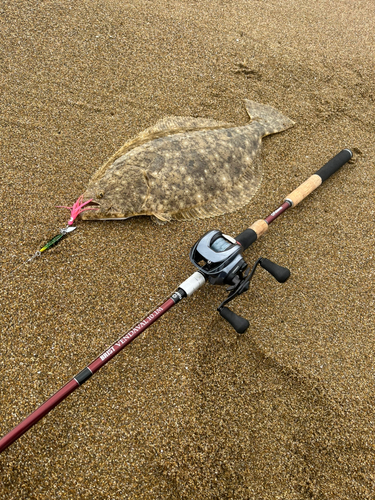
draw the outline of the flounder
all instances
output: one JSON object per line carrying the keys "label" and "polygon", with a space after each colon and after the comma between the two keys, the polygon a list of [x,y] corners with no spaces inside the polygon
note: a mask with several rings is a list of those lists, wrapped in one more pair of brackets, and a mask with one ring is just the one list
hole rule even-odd
{"label": "flounder", "polygon": [[242,127],[209,119],[188,117],[168,117],[161,120],[129,141],[119,150],[93,175],[83,196],[83,201],[92,199],[90,205],[97,208],[83,213],[82,218],[86,220],[121,219],[142,215],[151,215],[162,221],[195,219],[215,216],[236,210],[248,203],[259,187],[262,177],[260,154],[262,137],[288,129],[295,123],[272,107],[245,99],[246,108],[251,121]]}

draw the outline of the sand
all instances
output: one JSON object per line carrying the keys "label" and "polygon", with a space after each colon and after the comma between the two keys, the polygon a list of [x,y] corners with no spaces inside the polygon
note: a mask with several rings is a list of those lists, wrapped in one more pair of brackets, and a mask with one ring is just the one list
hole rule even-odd
{"label": "sand", "polygon": [[[285,196],[343,148],[353,148],[354,158],[302,203],[279,218],[266,235],[244,254],[249,265],[261,255],[291,269],[291,279],[280,285],[263,270],[256,272],[250,291],[233,302],[233,310],[249,319],[251,326],[244,335],[237,335],[216,311],[226,290],[208,285],[168,313],[0,456],[0,497],[5,500],[80,499],[244,499],[248,500],[375,499],[374,393],[375,389],[374,269],[374,187],[375,183],[374,110],[374,62],[375,6],[366,0],[210,1],[97,1],[5,0],[0,3],[1,289],[0,387],[1,393],[0,435],[4,435],[105,349],[194,271],[188,257],[191,245],[211,227],[235,235],[276,208]],[[264,180],[253,202],[237,212],[212,219],[156,225],[148,217],[115,222],[78,222],[76,231],[35,262],[16,268],[66,225],[69,213],[55,206],[72,204],[84,190],[91,176],[126,140],[166,115],[200,116],[242,124],[246,123],[245,97],[274,106],[296,122],[295,128],[263,140]]]}

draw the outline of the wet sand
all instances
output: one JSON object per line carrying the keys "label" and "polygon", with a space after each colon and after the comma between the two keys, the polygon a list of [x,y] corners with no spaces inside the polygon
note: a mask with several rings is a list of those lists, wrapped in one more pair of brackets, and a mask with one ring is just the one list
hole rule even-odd
{"label": "wet sand", "polygon": [[[80,499],[239,499],[244,500],[371,499],[375,497],[374,395],[375,391],[374,266],[375,111],[374,31],[375,8],[372,2],[344,0],[226,1],[67,1],[11,0],[0,3],[1,290],[0,387],[1,396],[0,435],[5,434],[83,368],[193,272],[188,256],[191,245],[211,227],[233,236],[280,205],[284,197],[345,146],[354,150],[354,159],[295,208],[276,220],[266,235],[245,253],[249,265],[261,255],[290,268],[292,277],[283,286],[259,269],[249,291],[233,302],[233,309],[250,320],[249,332],[238,336],[215,310],[225,296],[224,289],[207,286],[168,313],[0,456],[0,497],[5,500]],[[295,128],[263,140],[263,186],[250,204],[235,213],[207,220],[156,225],[147,217],[115,222],[78,222],[76,232],[32,263],[14,270],[66,224],[69,214],[55,205],[71,205],[84,190],[93,172],[128,139],[167,115],[199,116],[243,124],[248,120],[243,100],[247,98],[274,106],[296,122]]]}

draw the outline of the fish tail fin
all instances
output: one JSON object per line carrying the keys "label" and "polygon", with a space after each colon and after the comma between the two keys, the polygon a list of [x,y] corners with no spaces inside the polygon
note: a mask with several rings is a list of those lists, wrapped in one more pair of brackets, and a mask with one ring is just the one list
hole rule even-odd
{"label": "fish tail fin", "polygon": [[251,120],[257,121],[263,127],[264,131],[262,135],[264,136],[280,132],[289,128],[293,126],[294,122],[271,106],[262,104],[246,99],[245,102],[246,109],[249,115]]}

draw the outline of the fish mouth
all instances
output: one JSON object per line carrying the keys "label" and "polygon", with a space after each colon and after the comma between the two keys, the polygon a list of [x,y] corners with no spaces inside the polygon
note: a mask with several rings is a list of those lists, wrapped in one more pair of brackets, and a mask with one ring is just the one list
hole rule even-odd
{"label": "fish mouth", "polygon": [[80,216],[82,220],[93,220],[98,218],[100,212],[102,212],[102,208],[100,204],[92,199],[90,199],[85,202],[85,207]]}
{"label": "fish mouth", "polygon": [[112,206],[108,207],[104,206],[99,202],[91,198],[86,205],[87,209],[82,215],[82,220],[124,220],[129,218],[132,216],[127,216],[116,208]]}
{"label": "fish mouth", "polygon": [[95,208],[99,209],[101,205],[100,204],[100,203],[95,201],[92,199],[84,206],[89,207]]}

